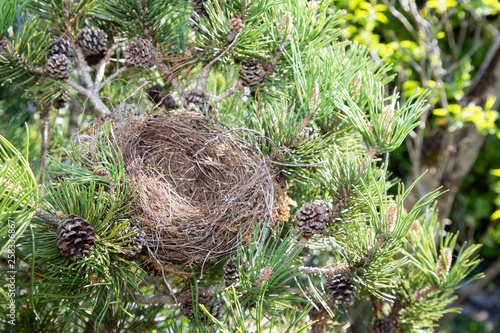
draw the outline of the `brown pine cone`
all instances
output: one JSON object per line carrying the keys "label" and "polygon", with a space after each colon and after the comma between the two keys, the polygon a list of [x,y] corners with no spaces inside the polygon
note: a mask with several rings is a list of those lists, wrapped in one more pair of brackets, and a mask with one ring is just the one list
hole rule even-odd
{"label": "brown pine cone", "polygon": [[124,54],[126,61],[130,64],[137,67],[146,68],[154,63],[155,53],[154,46],[149,40],[145,39],[134,39],[127,44],[127,48]]}
{"label": "brown pine cone", "polygon": [[146,92],[146,93],[151,101],[152,101],[154,105],[158,105],[164,107],[168,112],[168,110],[172,110],[178,108],[178,105],[176,100],[171,95],[167,95],[167,92],[161,86],[157,85],[150,87]]}
{"label": "brown pine cone", "polygon": [[242,61],[240,65],[240,72],[239,76],[245,86],[253,86],[258,85],[263,82],[266,74],[265,68],[259,60],[250,58]]}
{"label": "brown pine cone", "polygon": [[243,19],[239,16],[233,16],[233,17],[229,19],[229,27],[228,42],[232,42],[236,36],[238,34],[242,31],[245,26]]}
{"label": "brown pine cone", "polygon": [[311,237],[316,234],[323,234],[325,227],[329,221],[329,212],[328,208],[324,202],[320,201],[316,201],[312,203],[306,203],[296,212],[297,229],[303,233],[305,237]]}
{"label": "brown pine cone", "polygon": [[54,108],[59,110],[62,109],[63,109],[68,106],[69,102],[71,101],[71,97],[68,91],[66,90],[65,90],[58,99],[53,102],[53,104]]}
{"label": "brown pine cone", "polygon": [[47,57],[51,58],[50,57],[56,54],[63,54],[67,56],[72,62],[75,58],[75,52],[73,43],[70,37],[66,35],[64,35],[59,37],[55,38],[55,41],[51,46],[47,54]]}
{"label": "brown pine cone", "polygon": [[346,279],[343,275],[339,274],[334,276],[327,279],[326,287],[327,291],[327,297],[329,301],[336,305],[350,305],[355,295],[356,288],[351,282]]}
{"label": "brown pine cone", "polygon": [[95,234],[94,230],[88,221],[74,214],[69,214],[65,219],[60,222],[56,233],[57,245],[62,255],[69,256],[73,259],[90,254],[91,249],[95,242]]}
{"label": "brown pine cone", "polygon": [[193,7],[194,11],[195,12],[200,16],[208,17],[208,14],[204,6],[204,3],[208,2],[210,0],[192,0]]}
{"label": "brown pine cone", "polygon": [[116,105],[115,112],[118,114],[122,116],[138,114],[139,110],[135,105],[126,103],[120,103],[117,107]]}
{"label": "brown pine cone", "polygon": [[105,49],[107,45],[108,39],[107,35],[100,29],[92,27],[88,28],[84,28],[78,38],[78,42],[86,56],[96,55],[102,53]]}
{"label": "brown pine cone", "polygon": [[193,105],[206,115],[214,115],[214,109],[211,102],[209,97],[206,93],[199,89],[194,89],[189,91],[188,91],[182,96],[184,108],[188,108],[190,104],[195,104]]}
{"label": "brown pine cone", "polygon": [[[180,303],[180,309],[182,314],[190,320],[194,320],[195,316],[194,310],[196,307],[195,301],[196,299],[196,289],[188,287],[181,292]],[[206,289],[202,287],[198,287],[198,303],[204,305],[206,309],[210,309],[211,300],[211,296]],[[199,313],[200,319],[204,319],[205,315],[200,308]]]}
{"label": "brown pine cone", "polygon": [[372,329],[374,333],[396,333],[396,329],[395,328],[392,320],[388,318],[379,318],[374,321],[374,322],[372,326]]}
{"label": "brown pine cone", "polygon": [[239,273],[237,268],[233,261],[230,258],[223,267],[224,276],[225,282],[226,287],[229,287],[239,279]]}
{"label": "brown pine cone", "polygon": [[59,79],[67,79],[72,69],[71,63],[69,59],[66,55],[62,54],[56,54],[48,58],[46,65],[46,70],[51,77],[55,77]]}
{"label": "brown pine cone", "polygon": [[147,245],[146,238],[146,234],[142,231],[136,232],[140,229],[134,226],[129,226],[125,231],[123,234],[126,235],[130,233],[137,232],[137,233],[125,239],[124,241],[128,241],[130,243],[128,243],[124,246],[129,249],[125,254],[130,257],[133,257],[140,253],[145,246]]}

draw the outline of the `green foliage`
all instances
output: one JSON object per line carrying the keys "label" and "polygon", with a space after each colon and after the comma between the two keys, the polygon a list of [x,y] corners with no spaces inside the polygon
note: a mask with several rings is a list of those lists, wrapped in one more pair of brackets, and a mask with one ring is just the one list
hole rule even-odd
{"label": "green foliage", "polygon": [[[20,222],[14,251],[21,262],[16,270],[21,278],[16,285],[24,294],[15,300],[32,311],[18,313],[18,321],[39,331],[138,331],[143,320],[157,329],[197,332],[202,331],[247,332],[252,322],[255,331],[307,331],[313,324],[311,311],[325,311],[336,320],[335,329],[345,324],[352,308],[332,304],[323,278],[343,266],[342,275],[356,287],[356,303],[370,298],[377,318],[393,310],[400,326],[411,331],[410,322],[428,329],[447,311],[454,291],[479,263],[473,254],[478,248],[457,245],[457,236],[449,233],[443,238],[434,211],[427,209],[438,196],[438,190],[431,191],[405,212],[403,206],[417,182],[406,188],[388,172],[388,155],[399,147],[427,110],[426,98],[433,98],[432,92],[402,90],[403,102],[396,90],[387,95],[385,86],[392,80],[391,66],[371,57],[371,50],[357,43],[340,41],[343,12],[331,10],[326,4],[304,1],[208,1],[203,5],[207,15],[191,14],[191,7],[184,1],[93,1],[33,0],[25,14],[23,26],[14,26],[15,53],[0,62],[1,84],[26,87],[25,96],[39,102],[52,102],[71,86],[100,116],[105,125],[80,132],[48,159],[43,189],[46,194],[39,201],[36,183],[28,164],[9,144],[1,170],[14,184],[0,185],[0,205]],[[241,239],[234,253],[212,267],[193,268],[189,273],[174,278],[175,267],[160,267],[161,275],[146,280],[146,272],[153,274],[159,269],[140,256],[132,260],[124,255],[133,233],[124,234],[133,221],[141,188],[125,176],[126,167],[114,135],[123,123],[112,121],[127,116],[129,121],[142,122],[148,114],[165,112],[151,107],[143,91],[153,83],[159,83],[176,99],[194,87],[205,91],[236,140],[246,140],[251,147],[263,154],[280,183],[290,184],[289,203],[324,200],[331,216],[323,231],[308,239],[298,231],[293,218],[279,225],[267,218],[255,224],[250,239]],[[67,34],[75,43],[82,28],[87,24],[98,26],[108,34],[110,51],[96,66],[77,53],[74,70],[66,81],[49,78],[43,69],[51,38]],[[57,223],[31,215],[36,207],[56,216],[74,214],[89,221],[97,236],[90,255],[74,259],[62,255],[56,244]],[[195,320],[187,322],[178,309],[137,305],[151,294],[170,294],[174,304],[182,287],[203,285],[224,302],[220,319],[194,299]],[[122,43],[134,38],[150,38],[155,48],[155,65],[144,69],[123,67]],[[263,83],[241,89],[239,62],[249,57],[255,57],[267,72]],[[435,272],[444,248],[459,249],[451,271],[444,278]],[[230,257],[236,265],[239,278],[231,287],[222,290],[223,265]],[[134,103],[142,109],[134,115],[107,114],[123,101]],[[358,14],[367,18],[375,11],[375,21],[388,21],[383,8],[364,4]],[[425,225],[417,241],[407,235],[417,218]],[[243,18],[244,28],[231,38],[230,19]],[[430,284],[438,289],[419,300],[414,295]],[[183,105],[172,113],[198,111],[190,106]],[[17,199],[18,186],[25,195]],[[201,319],[199,309],[210,319]]]}

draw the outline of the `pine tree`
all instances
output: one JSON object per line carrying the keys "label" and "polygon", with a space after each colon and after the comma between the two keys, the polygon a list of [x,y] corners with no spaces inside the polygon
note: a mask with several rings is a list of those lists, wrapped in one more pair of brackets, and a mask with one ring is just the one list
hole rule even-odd
{"label": "pine tree", "polygon": [[[339,42],[343,24],[327,2],[250,0],[187,1],[121,0],[7,0],[0,3],[0,79],[3,85],[19,87],[48,114],[59,112],[63,95],[81,103],[93,123],[83,121],[79,132],[62,148],[52,149],[42,179],[38,182],[25,156],[0,135],[0,188],[1,254],[17,258],[13,267],[1,267],[15,275],[15,331],[150,331],[154,329],[175,332],[345,331],[350,325],[349,316],[362,304],[369,304],[371,318],[362,322],[366,331],[430,331],[444,313],[460,309],[450,308],[455,288],[481,275],[468,277],[479,261],[475,256],[478,245],[458,245],[456,235],[445,233],[435,210],[439,189],[424,195],[409,212],[402,207],[415,182],[409,189],[387,172],[389,154],[400,146],[426,110],[426,93],[416,92],[401,106],[397,92],[387,93],[383,86],[392,79],[387,74],[388,68],[370,57],[365,48],[355,43]],[[2,324],[9,328],[9,303],[3,303]]]}

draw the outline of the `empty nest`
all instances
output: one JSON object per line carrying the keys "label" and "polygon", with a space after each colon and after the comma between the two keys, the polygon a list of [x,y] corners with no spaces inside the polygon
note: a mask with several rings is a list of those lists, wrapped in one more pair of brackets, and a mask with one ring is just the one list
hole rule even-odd
{"label": "empty nest", "polygon": [[241,236],[248,239],[257,223],[264,220],[278,222],[287,221],[289,199],[284,188],[278,181],[262,154],[236,135],[234,131],[203,116],[180,113],[166,116],[156,116],[139,119],[128,118],[117,121],[115,125],[116,140],[123,156],[126,180],[140,188],[134,215],[136,227],[144,228],[148,251],[146,260],[153,264],[159,264],[170,273],[181,273],[184,268],[216,263],[217,259],[235,250]]}

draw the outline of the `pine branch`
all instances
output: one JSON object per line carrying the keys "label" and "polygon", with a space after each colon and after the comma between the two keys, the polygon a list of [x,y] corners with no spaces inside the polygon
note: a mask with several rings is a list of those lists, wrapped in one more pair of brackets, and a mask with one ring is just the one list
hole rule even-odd
{"label": "pine branch", "polygon": [[101,84],[102,81],[104,76],[106,66],[109,65],[111,57],[118,46],[117,44],[113,44],[106,52],[105,57],[99,62],[95,81],[95,86],[98,87],[98,91],[102,89],[102,87],[106,84]]}
{"label": "pine branch", "polygon": [[111,112],[107,106],[105,105],[100,97],[98,92],[91,90],[85,88],[68,78],[65,82],[73,88],[87,97],[93,105],[96,111],[97,111],[102,114],[107,114],[111,113]]}
{"label": "pine branch", "polygon": [[107,78],[106,79],[102,84],[98,84],[97,80],[96,82],[96,91],[98,91],[102,90],[102,88],[108,84],[118,76],[127,70],[130,67],[127,65],[125,65],[119,69],[114,73]]}
{"label": "pine branch", "polygon": [[42,209],[39,209],[35,211],[35,216],[36,216],[45,221],[52,224],[57,225],[60,223],[61,219],[58,217],[53,215]]}

